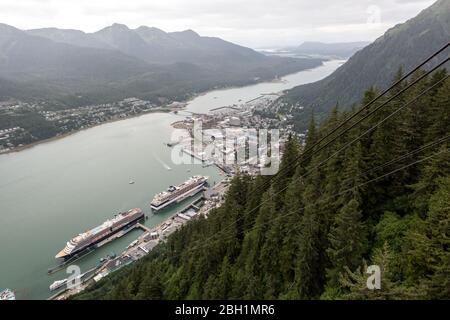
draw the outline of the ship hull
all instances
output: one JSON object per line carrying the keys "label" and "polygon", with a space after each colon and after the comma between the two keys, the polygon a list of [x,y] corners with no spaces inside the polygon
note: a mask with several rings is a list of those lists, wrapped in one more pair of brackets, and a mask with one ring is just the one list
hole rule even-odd
{"label": "ship hull", "polygon": [[206,181],[194,188],[181,195],[177,197],[158,206],[156,206],[152,204],[151,205],[152,210],[156,212],[161,210],[175,203],[178,203],[184,200],[189,197],[191,197],[197,194],[202,191],[204,186],[206,183]]}
{"label": "ship hull", "polygon": [[60,254],[64,251],[62,251],[55,257],[57,258],[61,258],[65,260],[69,259],[77,255],[79,255],[91,249],[97,248],[96,247],[96,245],[105,240],[109,238],[119,232],[130,227],[131,226],[136,224],[145,217],[143,212],[142,215],[139,216],[132,220],[126,224],[111,231],[103,236],[88,244],[88,245],[76,250],[69,254]]}

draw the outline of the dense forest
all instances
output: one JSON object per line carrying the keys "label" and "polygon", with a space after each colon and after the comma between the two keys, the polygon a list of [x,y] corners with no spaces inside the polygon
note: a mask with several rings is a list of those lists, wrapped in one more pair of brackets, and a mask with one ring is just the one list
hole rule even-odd
{"label": "dense forest", "polygon": [[[394,98],[372,116],[351,128],[351,123],[346,124],[338,133],[337,139],[324,148],[318,142],[340,123],[377,96],[377,89],[369,88],[361,104],[350,111],[341,111],[339,107],[334,108],[326,121],[316,124],[312,115],[306,140],[301,142],[292,137],[286,142],[279,174],[273,177],[236,174],[227,193],[224,204],[205,217],[192,221],[171,236],[166,243],[160,244],[144,260],[115,273],[74,298],[82,299],[450,299],[450,153],[448,148],[450,135],[450,81],[445,70],[440,70],[425,78],[416,85]],[[381,290],[369,290],[366,285],[368,265],[378,265],[381,270]],[[355,118],[353,123],[407,87],[404,82]],[[409,83],[423,74],[418,72]],[[392,112],[398,112],[385,120]]]}

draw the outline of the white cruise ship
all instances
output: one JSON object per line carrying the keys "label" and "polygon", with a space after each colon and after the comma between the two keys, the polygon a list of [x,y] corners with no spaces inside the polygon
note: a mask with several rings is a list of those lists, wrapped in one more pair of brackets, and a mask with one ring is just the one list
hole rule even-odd
{"label": "white cruise ship", "polygon": [[203,187],[207,181],[208,177],[204,176],[194,176],[189,179],[183,183],[177,186],[170,186],[166,191],[156,194],[151,203],[151,208],[156,211],[163,209],[171,204],[179,202],[202,191]]}

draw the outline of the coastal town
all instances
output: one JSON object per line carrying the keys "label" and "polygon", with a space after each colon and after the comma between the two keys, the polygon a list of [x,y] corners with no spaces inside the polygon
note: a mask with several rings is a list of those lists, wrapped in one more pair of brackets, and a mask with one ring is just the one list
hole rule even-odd
{"label": "coastal town", "polygon": [[278,94],[267,94],[243,103],[211,109],[208,114],[191,114],[183,120],[172,123],[173,128],[185,130],[186,135],[179,135],[166,145],[190,156],[205,166],[215,165],[226,174],[233,175],[238,171],[250,174],[257,174],[273,161],[279,161],[284,143],[289,136],[297,136],[300,142],[304,140],[305,135],[294,131],[293,125],[289,123],[289,117],[277,115],[277,103]]}
{"label": "coastal town", "polygon": [[[131,97],[117,102],[69,108],[53,108],[45,103],[31,103],[15,100],[0,102],[0,154],[17,151],[40,142],[65,136],[72,133],[108,122],[120,120],[153,112],[170,112],[177,113],[184,110],[187,102],[172,101],[163,105],[158,105],[135,97]],[[194,121],[201,121],[204,129],[224,129],[228,128],[257,129],[263,129],[280,128],[280,134],[285,137],[289,134],[303,136],[294,130],[289,114],[279,112],[280,104],[277,100],[282,93],[265,94],[246,102],[241,101],[237,104],[219,107],[211,110],[208,114],[196,114],[192,113],[183,120],[174,124],[174,128],[192,129]],[[40,125],[30,125],[36,122]],[[14,121],[15,127],[11,125]]]}
{"label": "coastal town", "polygon": [[[157,106],[148,101],[132,97],[118,102],[94,105],[89,105],[75,108],[51,110],[53,109],[45,103],[30,103],[19,101],[12,101],[0,102],[0,154],[20,150],[28,146],[48,139],[60,137],[85,129],[108,122],[125,119],[135,116],[151,112],[164,112],[175,111],[185,106],[185,103],[175,102],[162,106]],[[13,121],[8,121],[8,119],[14,119],[15,126],[10,125]],[[39,126],[33,124],[38,122]]]}

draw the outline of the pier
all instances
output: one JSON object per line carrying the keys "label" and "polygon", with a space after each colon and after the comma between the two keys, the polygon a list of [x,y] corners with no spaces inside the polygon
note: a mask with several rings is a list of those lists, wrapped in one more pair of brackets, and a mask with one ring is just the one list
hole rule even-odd
{"label": "pier", "polygon": [[47,273],[52,274],[64,269],[64,267],[77,261],[85,257],[91,253],[95,251],[95,249],[99,248],[119,238],[120,238],[137,228],[141,228],[144,232],[150,230],[144,225],[138,222],[137,223],[117,232],[109,237],[96,244],[91,246],[69,258],[63,261],[59,264],[55,266],[48,269]]}
{"label": "pier", "polygon": [[49,275],[57,272],[63,269],[64,269],[64,267],[81,259],[85,257],[94,251],[94,250],[93,246],[92,248],[88,248],[78,254],[77,254],[70,258],[61,262],[59,265],[49,268],[47,272]]}
{"label": "pier", "polygon": [[137,223],[135,226],[135,228],[140,228],[146,232],[150,232],[153,230],[148,227],[140,223]]}
{"label": "pier", "polygon": [[144,234],[141,235],[126,248],[121,254],[90,270],[83,275],[80,288],[65,288],[51,296],[48,300],[59,300],[66,299],[73,295],[82,291],[87,287],[99,281],[103,278],[125,266],[138,260],[146,255],[161,242],[166,241],[169,235],[173,233],[189,221],[200,215],[206,215],[211,208],[215,207],[208,203],[208,193],[222,193],[226,191],[226,183],[220,182],[208,189],[204,188],[201,196],[188,204],[183,208],[165,219],[155,226],[149,227],[139,222],[127,229],[127,232],[137,228],[144,230]]}
{"label": "pier", "polygon": [[210,112],[219,111],[217,110],[226,109],[231,109],[239,111],[242,109],[237,107],[231,106],[221,106],[223,107],[219,107],[211,109],[210,108]]}

